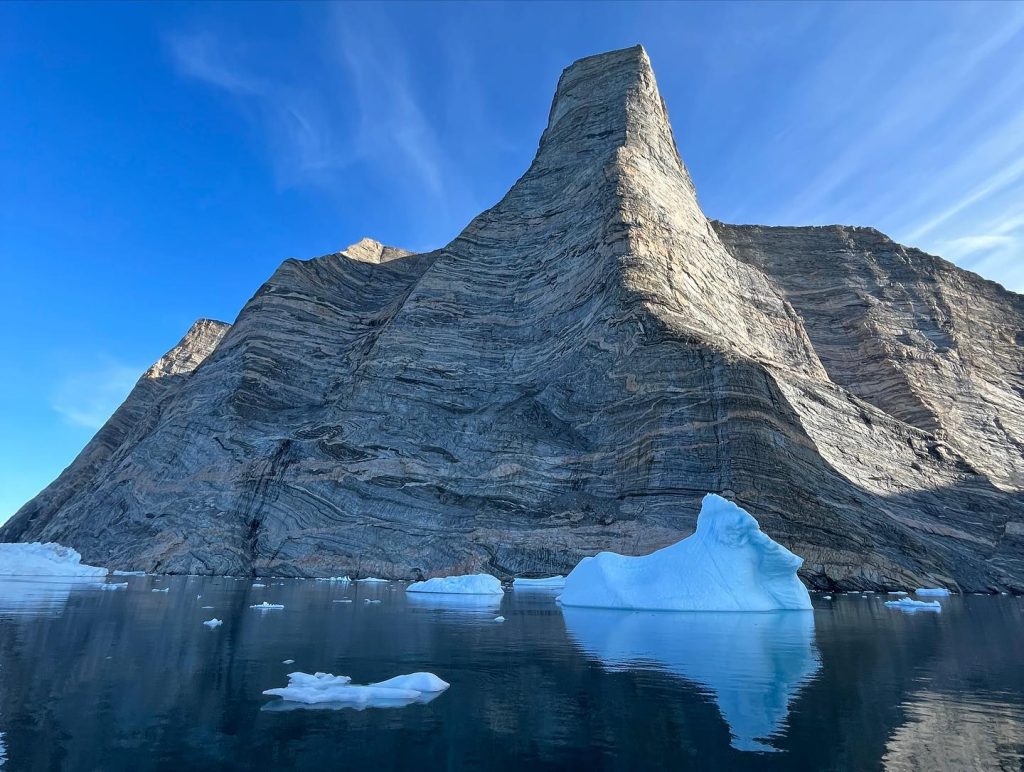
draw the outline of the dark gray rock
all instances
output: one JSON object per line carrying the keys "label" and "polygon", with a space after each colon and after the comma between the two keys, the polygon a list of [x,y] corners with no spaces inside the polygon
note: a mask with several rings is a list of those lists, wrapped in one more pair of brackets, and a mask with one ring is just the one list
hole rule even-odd
{"label": "dark gray rock", "polygon": [[967,589],[1024,587],[1024,501],[1022,497],[1022,297],[863,228],[741,228],[707,221],[679,156],[646,54],[638,47],[581,60],[563,72],[536,159],[507,195],[441,250],[416,256],[366,240],[336,255],[285,263],[246,305],[218,345],[195,348],[188,374],[156,393],[145,379],[72,467],[3,527],[2,539],[58,541],[79,549],[87,562],[167,572],[409,576],[483,570],[501,575],[562,573],[596,550],[646,552],[690,534],[703,493],[722,492],[755,514],[768,534],[806,558],[803,577],[818,587],[889,587],[954,582]]}

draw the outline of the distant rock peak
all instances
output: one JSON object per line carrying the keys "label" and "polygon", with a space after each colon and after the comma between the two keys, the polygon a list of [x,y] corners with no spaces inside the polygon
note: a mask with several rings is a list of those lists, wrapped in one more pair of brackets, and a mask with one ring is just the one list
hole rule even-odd
{"label": "distant rock peak", "polygon": [[412,252],[396,247],[385,245],[378,241],[368,237],[365,237],[342,250],[342,254],[354,260],[371,263],[384,263],[396,259],[412,255]]}
{"label": "distant rock peak", "polygon": [[643,554],[678,541],[694,529],[699,495],[724,491],[758,518],[766,535],[806,558],[800,576],[819,588],[909,588],[921,583],[1024,590],[1024,347],[1024,298],[864,228],[738,228],[707,220],[679,152],[647,53],[639,46],[578,60],[562,73],[536,158],[507,194],[440,250],[415,255],[369,238],[320,259],[285,261],[245,305],[232,326],[202,319],[153,367],[67,470],[0,529],[0,540],[54,541],[75,547],[90,563],[173,573],[414,576],[476,573],[534,575],[565,573],[584,557],[606,549]]}
{"label": "distant rock peak", "polygon": [[171,349],[167,352],[144,373],[143,378],[151,379],[193,372],[213,351],[230,328],[230,324],[202,317],[193,324],[182,339]]}

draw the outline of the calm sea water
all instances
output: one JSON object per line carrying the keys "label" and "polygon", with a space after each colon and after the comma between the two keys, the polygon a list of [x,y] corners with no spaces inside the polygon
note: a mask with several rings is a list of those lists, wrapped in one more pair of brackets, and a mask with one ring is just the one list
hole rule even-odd
{"label": "calm sea water", "polygon": [[[276,769],[599,769],[1020,770],[1024,765],[1024,599],[1011,597],[944,598],[942,613],[909,613],[884,607],[885,595],[816,597],[814,613],[742,614],[637,613],[559,608],[551,591],[514,591],[493,602],[407,597],[402,586],[266,580],[267,588],[252,588],[252,580],[132,577],[127,590],[103,591],[89,584],[0,580],[0,730],[7,759],[3,770]],[[452,685],[432,702],[397,708],[311,709],[262,696],[262,690],[284,685],[291,670],[333,672],[363,683],[419,670],[433,671]],[[285,605],[285,610],[261,612],[248,607],[264,600]],[[211,630],[200,624],[213,616],[225,623]]]}

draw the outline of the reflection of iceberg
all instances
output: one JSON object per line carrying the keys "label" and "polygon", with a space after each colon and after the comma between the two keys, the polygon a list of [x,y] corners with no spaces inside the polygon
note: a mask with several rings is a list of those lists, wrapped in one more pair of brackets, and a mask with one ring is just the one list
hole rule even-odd
{"label": "reflection of iceberg", "polygon": [[407,593],[405,597],[408,606],[475,613],[484,612],[491,614],[499,608],[503,599],[503,595],[468,595],[433,593]]}
{"label": "reflection of iceberg", "polygon": [[599,659],[606,668],[616,670],[657,669],[686,679],[713,697],[732,734],[732,747],[741,750],[774,750],[762,741],[782,733],[791,702],[801,688],[813,678],[821,665],[813,643],[814,615],[803,612],[739,613],[704,612],[700,613],[635,612],[565,607],[562,611],[570,637],[589,656]]}
{"label": "reflection of iceberg", "polygon": [[607,552],[583,559],[568,576],[560,600],[566,606],[647,610],[696,611],[770,611],[786,609],[812,609],[808,592],[797,576],[802,559],[774,541],[760,530],[756,519],[736,505],[715,494],[708,494],[703,499],[695,533],[679,542],[648,555],[636,557]]}
{"label": "reflection of iceberg", "polygon": [[308,710],[333,710],[348,709],[360,711],[370,708],[400,708],[415,704],[427,704],[440,696],[442,692],[434,693],[421,693],[419,697],[414,697],[399,699],[382,699],[378,698],[364,703],[340,702],[330,702],[309,704],[284,700],[271,701],[261,706],[261,711],[268,712],[284,712]]}
{"label": "reflection of iceberg", "polygon": [[59,614],[69,597],[72,590],[78,588],[99,588],[104,586],[101,582],[78,577],[7,578],[0,578],[0,613],[25,615],[40,614]]}

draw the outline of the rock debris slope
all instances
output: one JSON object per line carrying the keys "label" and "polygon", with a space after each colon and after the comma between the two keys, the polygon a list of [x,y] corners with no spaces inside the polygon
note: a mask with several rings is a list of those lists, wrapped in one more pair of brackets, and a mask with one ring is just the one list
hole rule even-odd
{"label": "rock debris slope", "polygon": [[76,547],[90,563],[169,572],[411,576],[479,572],[510,575],[563,573],[602,548],[639,555],[692,533],[700,500],[708,492],[723,492],[756,516],[767,534],[806,559],[801,575],[817,587],[883,587],[941,583],[1024,590],[1024,298],[867,229],[734,227],[706,220],[679,155],[646,53],[637,47],[580,60],[562,74],[535,160],[506,196],[439,251],[415,255],[368,240],[314,261],[287,261],[246,305],[232,327],[203,321],[148,375],[72,466],[3,528],[2,539],[55,541]]}

